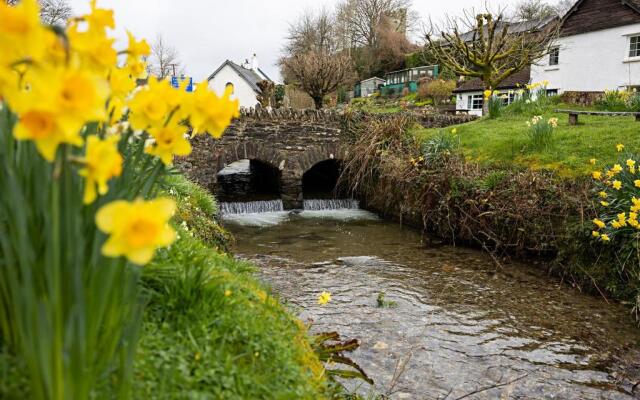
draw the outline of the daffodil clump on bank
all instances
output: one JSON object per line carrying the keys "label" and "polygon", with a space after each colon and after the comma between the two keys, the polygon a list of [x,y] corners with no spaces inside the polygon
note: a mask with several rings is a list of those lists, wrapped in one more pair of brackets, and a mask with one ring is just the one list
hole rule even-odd
{"label": "daffodil clump on bank", "polygon": [[[229,94],[216,95],[202,83],[193,94],[172,88],[168,82],[151,78],[146,85],[137,87],[137,79],[145,77],[143,57],[150,53],[148,44],[129,35],[128,47],[117,50],[109,33],[115,26],[112,12],[98,7],[94,0],[89,14],[72,19],[65,29],[54,29],[41,25],[37,0],[21,0],[15,7],[0,2],[0,266],[0,352],[15,360],[29,393],[21,398],[48,399],[85,399],[104,396],[126,400],[146,382],[163,382],[172,385],[160,366],[165,359],[180,360],[186,347],[160,355],[149,349],[172,338],[190,339],[189,330],[201,347],[188,356],[200,363],[206,357],[224,360],[215,376],[201,368],[202,379],[194,378],[184,364],[178,363],[180,376],[193,380],[175,386],[174,399],[193,389],[206,394],[207,387],[219,389],[220,394],[252,393],[248,385],[257,385],[256,398],[270,389],[293,398],[314,398],[312,380],[319,375],[317,360],[302,368],[298,358],[314,359],[296,347],[289,348],[294,334],[304,346],[304,333],[280,306],[247,280],[232,277],[241,270],[231,259],[210,253],[200,241],[192,243],[186,230],[171,224],[178,217],[184,221],[200,213],[178,205],[163,187],[174,157],[186,155],[192,150],[187,135],[210,134],[218,138],[238,112],[238,103],[229,99]],[[205,265],[198,274],[206,281],[202,304],[185,292],[176,298],[208,316],[197,319],[199,329],[178,330],[187,320],[165,326],[170,319],[182,319],[168,310],[177,305],[153,291],[152,304],[167,303],[144,311],[143,306],[149,287],[141,288],[140,275],[147,286],[152,281],[144,266],[172,264],[178,274],[192,274],[178,268],[187,265]],[[209,241],[224,240],[223,234],[212,227],[206,234]],[[165,289],[179,291],[189,286],[172,280]],[[279,371],[285,382],[276,390],[276,376],[266,371]],[[265,372],[253,381],[249,372],[254,367]],[[267,339],[276,332],[284,334],[276,343]],[[231,301],[228,313],[217,310]],[[143,391],[145,397],[158,398],[157,394]],[[158,280],[168,270],[159,267]],[[251,348],[252,357],[239,356]],[[220,330],[211,330],[210,324],[219,324]],[[225,367],[237,373],[222,374]],[[139,367],[154,364],[155,370]]]}

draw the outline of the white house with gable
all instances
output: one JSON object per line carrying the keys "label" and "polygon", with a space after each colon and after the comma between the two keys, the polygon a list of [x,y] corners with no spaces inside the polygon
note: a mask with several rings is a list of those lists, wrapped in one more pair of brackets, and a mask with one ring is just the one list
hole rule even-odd
{"label": "white house with gable", "polygon": [[246,108],[255,107],[259,102],[257,96],[262,92],[257,84],[261,81],[266,80],[272,81],[259,67],[258,60],[255,53],[250,61],[246,60],[244,64],[239,65],[229,60],[226,61],[208,77],[208,86],[217,93],[222,94],[228,86],[232,86],[232,98],[239,100],[240,106]]}
{"label": "white house with gable", "polygon": [[579,0],[563,18],[559,36],[549,56],[532,66],[531,75],[532,82],[549,81],[547,88],[550,94],[560,94],[569,92],[588,93],[600,93],[606,90],[640,89],[640,0]]}

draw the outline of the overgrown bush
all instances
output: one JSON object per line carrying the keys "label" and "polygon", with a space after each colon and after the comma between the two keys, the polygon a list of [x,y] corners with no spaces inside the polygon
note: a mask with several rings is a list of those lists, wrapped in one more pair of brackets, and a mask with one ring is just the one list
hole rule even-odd
{"label": "overgrown bush", "polygon": [[418,98],[423,100],[426,99],[431,99],[436,106],[440,104],[451,97],[452,93],[456,86],[456,82],[453,80],[434,79],[422,84],[418,87]]}
{"label": "overgrown bush", "polygon": [[504,107],[504,101],[500,93],[496,92],[487,91],[485,94],[485,101],[487,102],[488,114],[488,118],[493,119],[499,118],[502,114]]}

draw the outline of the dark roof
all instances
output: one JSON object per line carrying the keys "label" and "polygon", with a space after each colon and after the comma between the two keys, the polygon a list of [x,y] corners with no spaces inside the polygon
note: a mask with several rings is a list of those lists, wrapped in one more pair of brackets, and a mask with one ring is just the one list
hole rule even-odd
{"label": "dark roof", "polygon": [[561,36],[567,36],[634,24],[640,22],[640,0],[598,0],[592,1],[582,0],[578,0],[567,12],[561,19]]}
{"label": "dark roof", "polygon": [[[519,87],[523,87],[529,83],[530,80],[531,70],[529,66],[521,71],[510,76],[497,86],[496,90],[502,90],[515,89]],[[483,81],[479,77],[471,80],[463,82],[460,86],[453,91],[455,93],[471,92],[476,91],[481,91],[485,89]]]}
{"label": "dark roof", "polygon": [[253,70],[244,68],[241,66],[227,59],[220,67],[209,76],[207,80],[213,79],[224,67],[228,65],[252,87],[252,89],[258,93],[262,92],[261,91],[257,84],[259,82],[265,80],[272,80],[260,69],[257,70],[263,76],[261,76]]}

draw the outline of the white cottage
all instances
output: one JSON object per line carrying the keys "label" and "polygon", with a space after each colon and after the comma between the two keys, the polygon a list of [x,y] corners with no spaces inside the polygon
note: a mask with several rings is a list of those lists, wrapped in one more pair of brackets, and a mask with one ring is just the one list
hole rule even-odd
{"label": "white cottage", "polygon": [[[461,83],[453,92],[456,97],[456,112],[473,115],[482,116],[483,110],[485,85],[481,79],[476,78]],[[510,76],[497,86],[496,90],[502,93],[503,101],[504,105],[509,105],[519,96],[518,91],[524,88],[530,81],[530,68],[526,68]]]}
{"label": "white cottage", "polygon": [[558,94],[574,92],[587,96],[591,93],[596,95],[606,90],[625,89],[640,89],[640,0],[579,0],[563,18],[559,37],[550,55],[532,67],[531,78],[533,82],[549,81],[548,90],[551,94]]}
{"label": "white cottage", "polygon": [[272,81],[259,67],[255,53],[250,63],[248,59],[243,65],[239,65],[229,60],[227,60],[214,72],[208,77],[208,87],[218,93],[223,93],[228,86],[232,87],[233,93],[232,98],[239,100],[240,106],[246,108],[255,107],[259,102],[257,96],[262,92],[257,84],[261,81],[266,80]]}

